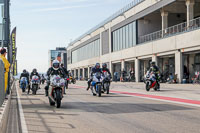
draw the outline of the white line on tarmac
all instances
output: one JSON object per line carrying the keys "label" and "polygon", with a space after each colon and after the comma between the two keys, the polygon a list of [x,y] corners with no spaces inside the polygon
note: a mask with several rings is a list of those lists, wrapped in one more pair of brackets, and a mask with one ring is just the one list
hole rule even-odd
{"label": "white line on tarmac", "polygon": [[17,94],[18,104],[20,117],[22,130],[22,133],[28,133],[27,127],[24,115],[23,110],[21,103],[20,96],[18,90],[19,89],[16,84],[16,88]]}

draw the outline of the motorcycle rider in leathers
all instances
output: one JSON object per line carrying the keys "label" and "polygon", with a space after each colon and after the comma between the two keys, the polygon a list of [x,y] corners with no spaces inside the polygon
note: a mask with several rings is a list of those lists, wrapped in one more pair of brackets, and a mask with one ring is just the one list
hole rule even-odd
{"label": "motorcycle rider in leathers", "polygon": [[151,66],[149,72],[151,73],[152,71],[155,75],[158,86],[158,89],[156,90],[160,91],[160,87],[159,78],[159,69],[157,65],[156,67],[156,62],[152,61],[151,64]]}
{"label": "motorcycle rider in leathers", "polygon": [[52,67],[49,68],[47,72],[47,77],[48,75],[47,81],[48,79],[47,84],[45,88],[46,97],[47,95],[48,97],[48,93],[50,82],[50,76],[57,75],[61,76],[63,79],[65,75],[62,68],[60,68],[60,62],[58,60],[54,60],[52,63]]}
{"label": "motorcycle rider in leathers", "polygon": [[[30,79],[31,81],[33,76],[38,76],[40,81],[41,78],[38,72],[36,71],[38,70],[34,68],[32,72],[31,71]],[[30,88],[28,88],[28,95],[30,91]],[[40,90],[40,85],[39,88]]]}
{"label": "motorcycle rider in leathers", "polygon": [[[86,90],[88,91],[90,87],[91,83],[93,80],[93,74],[99,72],[103,73],[102,72],[102,68],[101,70],[100,65],[99,63],[96,63],[95,68],[94,66],[91,70],[90,79],[88,81],[88,86]],[[93,95],[94,95],[94,94],[93,93]]]}

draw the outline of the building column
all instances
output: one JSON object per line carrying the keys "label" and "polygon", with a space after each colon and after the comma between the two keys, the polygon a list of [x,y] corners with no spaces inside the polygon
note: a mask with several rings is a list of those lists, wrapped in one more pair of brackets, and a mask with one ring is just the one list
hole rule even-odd
{"label": "building column", "polygon": [[84,81],[85,79],[85,70],[86,69],[82,68],[83,69],[82,73],[83,71],[82,77]]}
{"label": "building column", "polygon": [[164,36],[165,31],[164,31],[167,27],[168,29],[168,12],[164,11],[164,9],[161,10],[162,24],[162,31]]}
{"label": "building column", "polygon": [[78,68],[78,80],[80,80],[80,68]]}
{"label": "building column", "polygon": [[135,80],[136,82],[140,82],[140,63],[139,59],[135,59]]}
{"label": "building column", "polygon": [[153,61],[157,64],[155,65],[158,65],[158,59],[156,53],[154,56],[153,54],[152,61]]}
{"label": "building column", "polygon": [[187,25],[189,28],[190,24],[190,20],[194,19],[194,4],[195,4],[194,0],[186,0],[187,12]]}
{"label": "building column", "polygon": [[74,75],[73,75],[75,79],[76,77],[76,69],[74,69]]}
{"label": "building column", "polygon": [[88,65],[88,80],[90,77],[90,67]]}
{"label": "building column", "polygon": [[125,61],[123,60],[121,60],[121,71],[125,70]]}
{"label": "building column", "polygon": [[113,78],[113,70],[112,63],[113,62],[109,61],[109,69],[111,73],[111,74]]}
{"label": "building column", "polygon": [[182,55],[181,51],[177,51],[179,52],[175,53],[175,73],[177,76],[178,82],[181,83],[183,78],[183,62]]}

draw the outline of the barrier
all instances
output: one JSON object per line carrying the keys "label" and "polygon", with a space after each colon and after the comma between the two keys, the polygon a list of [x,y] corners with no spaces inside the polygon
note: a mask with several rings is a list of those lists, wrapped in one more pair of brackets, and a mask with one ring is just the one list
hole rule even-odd
{"label": "barrier", "polygon": [[0,105],[1,107],[5,99],[5,90],[4,87],[5,89],[5,84],[4,71],[5,73],[4,64],[3,62],[0,58]]}

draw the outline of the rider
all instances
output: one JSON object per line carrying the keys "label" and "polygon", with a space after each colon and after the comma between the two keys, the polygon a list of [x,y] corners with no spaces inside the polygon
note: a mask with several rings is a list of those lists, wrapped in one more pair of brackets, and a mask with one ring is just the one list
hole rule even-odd
{"label": "rider", "polygon": [[27,79],[28,84],[29,82],[29,74],[24,68],[23,73],[21,73],[20,77],[20,81],[22,77],[26,77]]}
{"label": "rider", "polygon": [[150,74],[152,71],[155,75],[157,81],[158,87],[158,92],[160,90],[159,77],[159,69],[157,65],[156,67],[156,62],[152,61],[151,64],[150,71],[149,69]]}
{"label": "rider", "polygon": [[30,89],[29,80],[29,74],[24,68],[23,73],[21,73],[20,78],[20,79],[19,82],[23,76],[24,77],[27,79],[28,86],[28,89]]}
{"label": "rider", "polygon": [[88,81],[88,85],[87,90],[89,90],[91,83],[93,79],[93,74],[99,72],[103,73],[102,72],[102,68],[101,70],[100,65],[99,63],[96,63],[95,68],[94,66],[91,70],[90,79]]}
{"label": "rider", "polygon": [[[69,73],[66,68],[65,68],[63,63],[61,63],[61,68],[64,73],[64,77],[69,77]],[[68,81],[66,79],[66,85],[65,83],[66,89],[69,89],[67,87]],[[64,94],[66,94],[65,89],[64,90]]]}
{"label": "rider", "polygon": [[109,72],[107,73],[111,76],[110,70],[107,68],[107,64],[105,62],[102,66],[102,71],[105,72]]}
{"label": "rider", "polygon": [[[34,68],[31,73],[30,78],[31,81],[33,76],[38,76],[40,81],[40,77],[39,73],[38,73],[36,68]],[[30,88],[29,86],[28,93],[29,95],[30,89]],[[40,90],[40,85],[39,88]]]}
{"label": "rider", "polygon": [[65,75],[63,71],[60,67],[60,62],[58,60],[54,60],[52,63],[52,67],[50,67],[47,72],[48,79],[47,77],[48,81],[47,84],[45,88],[46,94],[46,96],[48,96],[48,92],[50,83],[49,80],[50,80],[50,76],[55,75],[60,75],[62,77],[66,76]]}
{"label": "rider", "polygon": [[38,72],[37,73],[37,69],[34,68],[32,72],[31,73],[30,78],[31,80],[33,76],[38,76],[40,80],[40,76]]}

